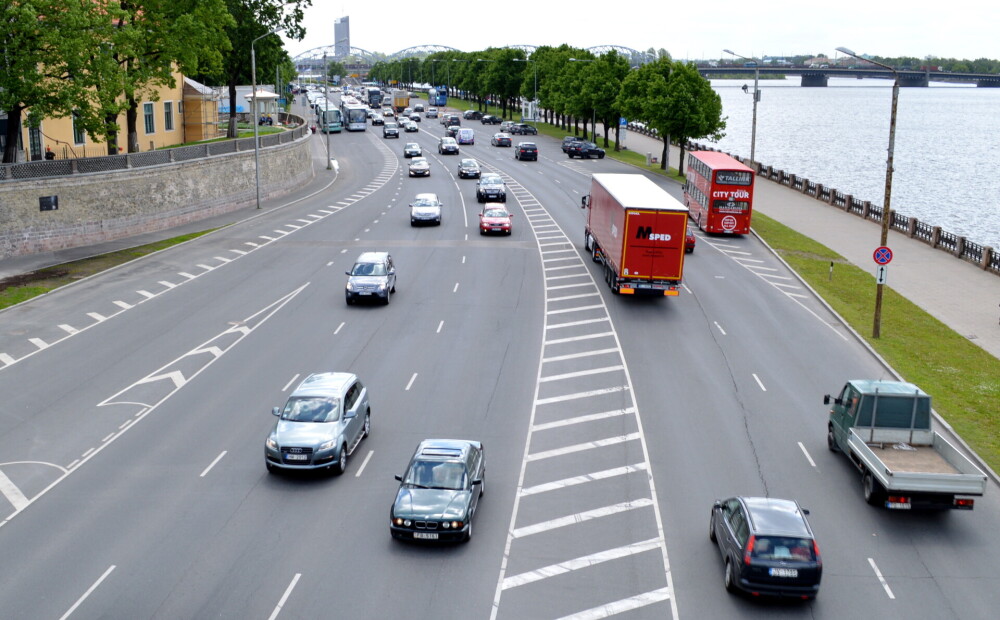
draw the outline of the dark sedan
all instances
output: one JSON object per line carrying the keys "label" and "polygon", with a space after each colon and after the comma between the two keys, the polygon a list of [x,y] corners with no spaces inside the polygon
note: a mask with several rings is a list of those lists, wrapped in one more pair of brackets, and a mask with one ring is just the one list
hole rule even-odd
{"label": "dark sedan", "polygon": [[520,160],[537,160],[538,154],[537,145],[532,142],[521,142],[514,148],[514,158]]}
{"label": "dark sedan", "polygon": [[523,135],[537,135],[538,133],[537,129],[533,126],[528,124],[522,123],[515,123],[510,129],[510,134]]}
{"label": "dark sedan", "polygon": [[571,142],[565,146],[565,151],[569,158],[579,157],[582,158],[588,158],[595,157],[602,160],[605,156],[605,150],[598,147],[594,142],[577,141]]}
{"label": "dark sedan", "polygon": [[479,120],[483,118],[483,113],[477,110],[466,110],[462,115],[464,119],[469,120]]}
{"label": "dark sedan", "polygon": [[390,532],[393,538],[407,540],[446,541],[469,541],[472,536],[472,522],[484,491],[485,471],[485,452],[481,442],[466,440],[430,439],[420,442],[403,475],[394,477],[401,483],[390,511]]}
{"label": "dark sedan", "polygon": [[480,120],[483,125],[492,124],[497,125],[501,124],[502,120],[498,117],[494,115],[484,115]]}
{"label": "dark sedan", "polygon": [[475,159],[468,158],[462,159],[458,166],[458,174],[459,178],[480,178],[481,174],[481,170],[478,163]]}
{"label": "dark sedan", "polygon": [[496,133],[491,139],[491,144],[494,146],[504,146],[508,147],[512,146],[512,140],[510,135],[505,133]]}

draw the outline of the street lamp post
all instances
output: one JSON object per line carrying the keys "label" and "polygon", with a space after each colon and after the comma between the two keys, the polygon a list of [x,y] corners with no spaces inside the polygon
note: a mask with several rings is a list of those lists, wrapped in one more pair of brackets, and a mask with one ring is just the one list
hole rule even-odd
{"label": "street lamp post", "polygon": [[[891,214],[890,208],[894,152],[895,129],[896,125],[898,97],[900,85],[898,72],[893,67],[868,59],[862,59],[852,51],[844,47],[837,47],[837,51],[886,69],[892,72],[894,77],[892,92],[888,147],[887,152],[887,165],[885,179],[884,199],[882,209],[880,247],[887,245]],[[877,286],[872,335],[873,338],[880,338],[881,315],[884,283],[878,281]]]}
{"label": "street lamp post", "polygon": [[[261,206],[260,194],[259,163],[258,99],[256,89],[256,74],[255,53],[254,44],[261,39],[281,31],[285,28],[279,27],[251,41],[252,87],[252,119],[254,130],[255,179],[256,203],[256,208],[260,210]],[[235,113],[235,102],[230,102],[230,107],[231,113]]]}
{"label": "street lamp post", "polygon": [[324,65],[324,87],[325,109],[323,121],[323,130],[325,134],[327,157],[327,170],[332,170],[332,164],[330,142],[329,113],[329,66],[327,60],[327,55],[324,51],[323,61]]}
{"label": "street lamp post", "polygon": [[755,147],[757,116],[757,105],[760,99],[760,92],[758,88],[759,78],[759,62],[754,58],[748,58],[727,49],[723,49],[724,52],[738,58],[753,62],[755,71],[754,76],[753,103],[751,149],[750,157],[751,167],[755,166]]}

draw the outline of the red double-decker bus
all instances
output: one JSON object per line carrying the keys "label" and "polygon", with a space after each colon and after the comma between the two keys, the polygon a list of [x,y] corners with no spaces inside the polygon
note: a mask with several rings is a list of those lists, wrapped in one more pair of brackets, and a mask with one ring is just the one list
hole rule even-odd
{"label": "red double-decker bus", "polygon": [[689,152],[684,191],[685,203],[689,210],[689,217],[697,223],[699,228],[707,232],[733,234],[749,234],[751,222],[754,176],[752,169],[726,154],[712,151]]}

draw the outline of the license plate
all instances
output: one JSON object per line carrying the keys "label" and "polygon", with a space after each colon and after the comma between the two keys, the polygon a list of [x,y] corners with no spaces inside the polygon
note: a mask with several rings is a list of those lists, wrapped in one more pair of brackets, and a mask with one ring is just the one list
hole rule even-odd
{"label": "license plate", "polygon": [[288,460],[303,461],[307,461],[309,457],[305,454],[286,454],[286,459]]}
{"label": "license plate", "polygon": [[370,295],[373,294],[369,291],[359,291],[358,294],[361,295]]}
{"label": "license plate", "polygon": [[785,568],[769,568],[769,575],[773,577],[794,578],[798,577],[798,573],[797,569]]}
{"label": "license plate", "polygon": [[500,227],[494,227],[490,230],[495,231],[502,231],[502,228]]}
{"label": "license plate", "polygon": [[413,535],[414,539],[437,540],[438,538],[438,533],[431,533],[415,532]]}
{"label": "license plate", "polygon": [[889,509],[896,509],[907,510],[911,509],[911,504],[908,502],[886,502],[886,507]]}

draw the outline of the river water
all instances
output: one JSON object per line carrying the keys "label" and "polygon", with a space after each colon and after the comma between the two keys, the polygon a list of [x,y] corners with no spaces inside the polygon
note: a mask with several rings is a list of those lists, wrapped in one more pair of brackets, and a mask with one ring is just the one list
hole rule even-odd
{"label": "river water", "polygon": [[[1000,88],[933,84],[926,88],[901,88],[898,103],[891,202],[892,209],[1000,251],[1000,183]],[[760,80],[761,99],[757,111],[756,160],[878,205],[883,204],[891,104],[891,81],[873,79],[831,78],[826,88],[802,88],[798,76],[782,80]],[[742,157],[750,156],[753,98],[741,90],[744,83],[753,91],[753,80],[711,80],[711,84],[721,97],[727,122],[726,136],[717,143],[698,140]]]}

